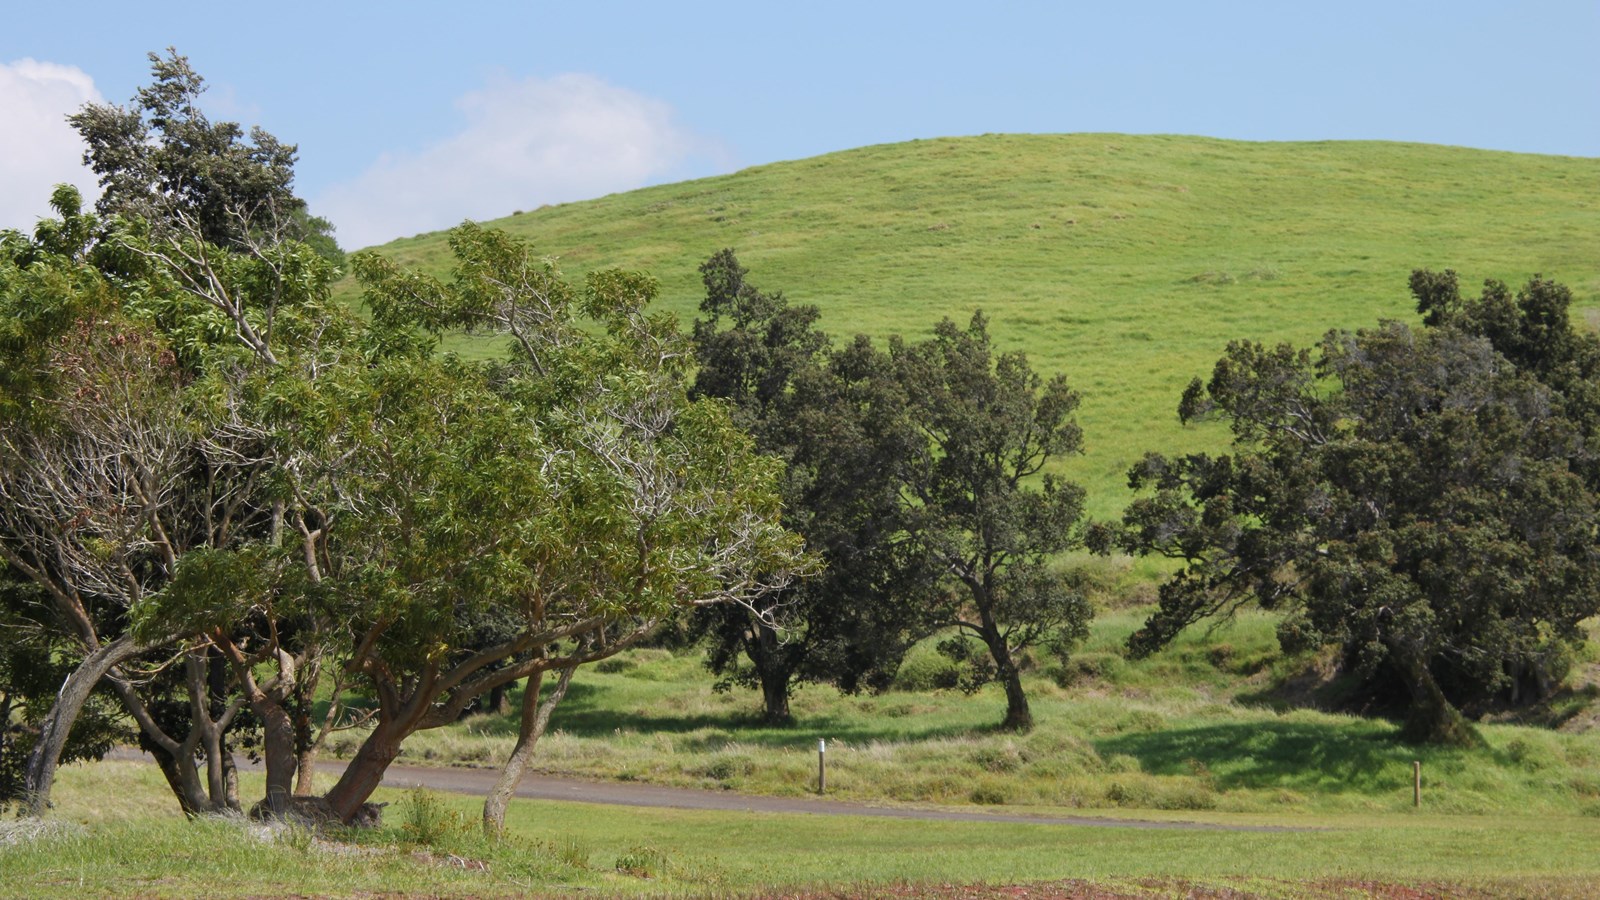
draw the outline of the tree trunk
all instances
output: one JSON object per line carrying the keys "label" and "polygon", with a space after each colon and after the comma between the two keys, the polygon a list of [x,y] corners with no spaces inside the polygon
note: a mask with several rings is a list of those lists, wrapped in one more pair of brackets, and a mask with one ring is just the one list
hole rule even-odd
{"label": "tree trunk", "polygon": [[491,690],[487,703],[487,712],[493,715],[502,716],[510,714],[511,708],[509,697],[509,684],[501,684]]}
{"label": "tree trunk", "polygon": [[294,794],[295,784],[294,779],[298,761],[293,720],[281,704],[258,690],[257,697],[251,698],[250,705],[261,721],[263,730],[263,754],[266,778],[264,803],[272,818],[280,818],[290,809],[290,799]]}
{"label": "tree trunk", "polygon": [[308,796],[313,793],[315,762],[319,747],[312,725],[312,711],[314,704],[316,688],[320,679],[320,653],[309,653],[293,686],[292,695],[296,779],[293,793],[298,796]]}
{"label": "tree trunk", "polygon": [[758,670],[763,695],[764,711],[763,717],[766,724],[777,725],[791,724],[793,720],[789,704],[790,680],[787,673],[773,673],[763,670]]}
{"label": "tree trunk", "polygon": [[315,789],[315,765],[319,747],[310,742],[301,743],[297,741],[298,750],[295,769],[296,773],[294,792],[295,796],[309,796],[313,794]]}
{"label": "tree trunk", "polygon": [[293,659],[280,649],[278,653],[278,683],[271,690],[263,689],[258,683],[252,670],[252,663],[230,639],[218,629],[214,644],[234,667],[235,677],[245,701],[260,721],[262,729],[265,788],[263,807],[269,818],[280,819],[290,810],[290,800],[294,793],[294,779],[298,761],[296,723],[284,700],[293,697],[296,684],[296,669]]}
{"label": "tree trunk", "polygon": [[1483,739],[1444,695],[1421,652],[1398,640],[1389,642],[1391,657],[1406,680],[1412,699],[1400,735],[1401,739],[1409,743],[1460,746],[1477,746],[1483,744]]}
{"label": "tree trunk", "polygon": [[397,756],[407,732],[400,723],[393,720],[380,721],[359,749],[339,780],[326,796],[327,802],[341,821],[348,823],[381,782],[384,772]]}
{"label": "tree trunk", "polygon": [[747,654],[755,670],[763,695],[763,720],[768,724],[781,725],[791,724],[793,720],[789,705],[791,667],[787,664],[777,630],[760,621],[753,621],[753,639],[746,638]]}
{"label": "tree trunk", "polygon": [[38,741],[27,761],[24,788],[26,809],[29,815],[42,816],[49,809],[54,777],[71,729],[94,687],[113,667],[148,649],[146,645],[135,640],[130,633],[102,646],[88,655],[66,679],[55,702],[42,724]]}
{"label": "tree trunk", "polygon": [[183,742],[176,741],[162,729],[132,685],[116,673],[111,673],[108,680],[130,714],[140,726],[140,747],[152,755],[180,805],[181,811],[189,818],[212,809],[212,805],[203,788],[195,762],[195,751],[200,741],[201,730],[191,723],[190,733]]}
{"label": "tree trunk", "polygon": [[506,808],[525,770],[526,765],[538,741],[546,729],[552,712],[565,696],[576,667],[562,668],[557,685],[548,699],[540,702],[543,672],[539,672],[529,677],[523,701],[518,740],[497,781],[486,798],[483,815],[485,833],[496,834],[503,832]]}
{"label": "tree trunk", "polygon": [[198,777],[192,762],[186,767],[180,765],[178,759],[165,748],[147,740],[142,748],[151,754],[180,805],[180,809],[186,817],[192,818],[207,810],[208,806],[200,789]]}
{"label": "tree trunk", "polygon": [[1021,683],[1020,674],[1014,665],[1010,665],[1008,660],[1009,669],[1003,677],[1007,703],[1007,713],[1001,725],[1002,730],[1021,732],[1031,731],[1034,725],[1029,704]]}
{"label": "tree trunk", "polygon": [[1017,732],[1029,732],[1034,726],[1034,722],[1018,669],[1006,639],[990,616],[983,614],[980,634],[996,666],[996,678],[1003,684],[1007,701],[1006,715],[1000,726],[1002,730]]}

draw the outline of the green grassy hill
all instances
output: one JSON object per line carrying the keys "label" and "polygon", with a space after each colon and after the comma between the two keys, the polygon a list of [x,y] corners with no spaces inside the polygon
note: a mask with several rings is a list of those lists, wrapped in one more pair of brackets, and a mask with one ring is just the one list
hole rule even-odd
{"label": "green grassy hill", "polygon": [[[689,321],[701,296],[696,266],[720,247],[734,247],[757,285],[824,309],[823,327],[834,334],[921,335],[942,316],[963,320],[982,307],[1002,347],[1025,349],[1040,370],[1066,373],[1085,396],[1080,416],[1088,453],[1064,470],[1091,489],[1093,512],[1111,515],[1125,502],[1124,471],[1145,450],[1217,446],[1220,430],[1183,433],[1173,413],[1183,385],[1208,370],[1230,339],[1309,342],[1331,327],[1358,327],[1412,315],[1405,281],[1412,267],[1456,268],[1469,287],[1488,277],[1519,284],[1536,271],[1570,285],[1582,307],[1600,306],[1600,159],[1537,156],[1424,145],[1362,142],[1248,143],[1178,136],[1072,135],[991,135],[871,147],[517,214],[489,223],[525,238],[572,274],[609,266],[649,270],[662,282],[662,303]],[[450,265],[443,234],[429,234],[384,245],[381,252],[442,276]]]}

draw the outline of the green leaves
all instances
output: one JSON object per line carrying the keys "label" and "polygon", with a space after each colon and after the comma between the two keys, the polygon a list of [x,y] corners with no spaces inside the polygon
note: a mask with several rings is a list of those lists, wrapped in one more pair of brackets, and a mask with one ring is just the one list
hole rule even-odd
{"label": "green leaves", "polygon": [[1441,689],[1460,702],[1486,699],[1537,666],[1581,619],[1600,610],[1600,560],[1592,545],[1599,522],[1588,442],[1595,429],[1585,380],[1571,376],[1600,357],[1600,342],[1571,332],[1564,315],[1564,291],[1535,278],[1513,306],[1502,286],[1490,285],[1478,301],[1461,300],[1453,276],[1418,272],[1411,283],[1429,328],[1418,332],[1393,322],[1371,331],[1329,333],[1317,351],[1232,343],[1202,394],[1195,386],[1185,393],[1181,415],[1207,409],[1230,420],[1235,436],[1233,457],[1148,457],[1130,472],[1130,485],[1154,490],[1129,506],[1116,537],[1102,533],[1100,543],[1180,558],[1187,565],[1161,589],[1161,609],[1130,642],[1137,653],[1157,648],[1190,623],[1248,600],[1291,612],[1283,632],[1286,648],[1321,641],[1342,642],[1363,672],[1397,679],[1412,695],[1409,735],[1452,740],[1463,734]]}

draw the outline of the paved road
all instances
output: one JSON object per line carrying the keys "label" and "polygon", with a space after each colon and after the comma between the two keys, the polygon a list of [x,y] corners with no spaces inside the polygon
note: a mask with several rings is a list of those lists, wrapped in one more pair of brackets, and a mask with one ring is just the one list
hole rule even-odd
{"label": "paved road", "polygon": [[[1278,826],[1223,825],[1205,823],[1148,821],[1077,816],[1052,816],[906,807],[877,806],[847,801],[742,794],[730,791],[669,787],[630,782],[599,782],[527,772],[515,795],[521,798],[647,807],[768,813],[847,815],[920,820],[1038,824],[1112,828],[1267,832],[1300,830]],[[386,787],[401,789],[417,787],[482,796],[493,786],[499,772],[485,768],[430,767],[392,764],[381,782]],[[318,762],[319,781],[336,778],[343,770],[344,762],[328,760]],[[148,759],[144,753],[120,747],[107,758],[122,760]],[[240,768],[259,771],[260,766],[241,759]]]}

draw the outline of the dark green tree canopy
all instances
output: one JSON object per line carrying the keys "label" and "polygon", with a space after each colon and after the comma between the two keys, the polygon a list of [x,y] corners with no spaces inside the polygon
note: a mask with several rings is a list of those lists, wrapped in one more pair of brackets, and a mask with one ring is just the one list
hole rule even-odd
{"label": "dark green tree canopy", "polygon": [[1230,455],[1148,456],[1129,473],[1131,486],[1151,492],[1129,506],[1119,533],[1100,532],[1098,544],[1181,559],[1185,566],[1161,588],[1160,609],[1129,642],[1136,653],[1157,649],[1191,623],[1250,601],[1287,613],[1279,634],[1287,647],[1338,643],[1361,670],[1397,680],[1410,696],[1404,736],[1417,741],[1458,742],[1476,739],[1455,706],[1527,680],[1545,688],[1582,620],[1600,611],[1600,554],[1596,553],[1597,501],[1588,477],[1594,458],[1583,415],[1586,396],[1570,397],[1556,386],[1582,368],[1586,340],[1569,332],[1561,290],[1535,279],[1512,307],[1502,286],[1491,285],[1480,300],[1464,304],[1440,287],[1454,279],[1418,272],[1412,283],[1428,326],[1418,330],[1393,322],[1371,331],[1329,333],[1315,351],[1232,343],[1204,387],[1197,380],[1184,395],[1181,417],[1219,416],[1232,426],[1235,447]]}
{"label": "dark green tree canopy", "polygon": [[88,145],[83,160],[100,178],[102,193],[96,209],[104,216],[120,215],[142,220],[158,230],[173,227],[221,247],[236,248],[259,238],[261,232],[314,242],[319,253],[337,263],[341,255],[331,238],[332,224],[306,213],[306,204],[292,192],[297,149],[256,126],[247,132],[236,122],[213,122],[198,105],[206,84],[185,58],[170,47],[165,57],[149,53],[153,82],[139,90],[129,105],[90,104],[67,118]]}
{"label": "dark green tree canopy", "polygon": [[818,310],[754,288],[732,250],[722,250],[700,267],[707,293],[693,330],[698,368],[693,393],[726,401],[734,416],[754,437],[758,451],[786,462],[782,488],[786,524],[800,533],[826,566],[823,572],[761,601],[773,621],[741,607],[703,609],[696,617],[694,630],[709,637],[708,666],[731,682],[762,687],[766,718],[786,721],[790,685],[804,681],[830,683],[847,692],[885,688],[926,613],[915,588],[919,567],[905,539],[898,493],[904,469],[917,438],[887,357],[863,337],[834,352],[827,336],[815,328]]}
{"label": "dark green tree canopy", "polygon": [[897,340],[890,346],[897,379],[910,404],[910,413],[921,434],[908,467],[903,497],[908,529],[940,581],[935,623],[981,640],[989,654],[967,657],[975,666],[971,686],[992,678],[1004,683],[1008,702],[1004,728],[1027,731],[1033,722],[1021,681],[1018,654],[1044,641],[1053,641],[1061,652],[1085,635],[1093,610],[1058,565],[1054,557],[1080,542],[1085,491],[1046,469],[1054,459],[1080,452],[1082,435],[1073,417],[1079,398],[1061,374],[1047,380],[1034,372],[1021,352],[995,353],[981,311],[964,330],[948,319],[938,325],[931,340],[909,345]]}

